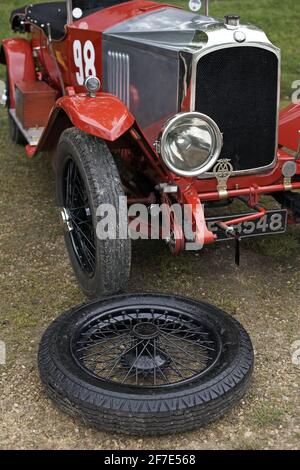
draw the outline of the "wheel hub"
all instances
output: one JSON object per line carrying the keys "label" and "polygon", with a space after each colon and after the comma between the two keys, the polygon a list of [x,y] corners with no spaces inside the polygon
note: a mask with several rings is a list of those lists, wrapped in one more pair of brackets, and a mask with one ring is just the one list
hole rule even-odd
{"label": "wheel hub", "polygon": [[155,347],[152,345],[148,345],[147,351],[137,357],[134,352],[129,353],[123,356],[122,361],[122,365],[127,369],[142,375],[153,374],[153,370],[165,368],[169,364],[170,360],[166,354],[162,353],[154,353]]}
{"label": "wheel hub", "polygon": [[140,323],[134,326],[133,330],[133,334],[136,338],[141,339],[148,340],[156,338],[159,334],[159,330],[157,326],[152,323],[148,322],[146,323]]}
{"label": "wheel hub", "polygon": [[70,232],[74,230],[74,229],[69,211],[64,207],[60,209],[61,222],[63,227],[65,231]]}
{"label": "wheel hub", "polygon": [[132,330],[132,334],[135,340],[138,340],[137,346],[128,353],[123,356],[122,361],[123,366],[138,373],[145,375],[152,374],[155,369],[165,367],[169,362],[169,356],[163,351],[157,352],[157,347],[159,332],[158,326],[150,322],[142,322],[134,326]]}

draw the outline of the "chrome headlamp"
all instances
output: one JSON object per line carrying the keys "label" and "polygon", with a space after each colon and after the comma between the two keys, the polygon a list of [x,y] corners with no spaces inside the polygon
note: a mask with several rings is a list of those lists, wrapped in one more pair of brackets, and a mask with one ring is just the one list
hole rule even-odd
{"label": "chrome headlamp", "polygon": [[160,152],[164,162],[171,171],[181,176],[198,176],[210,170],[218,159],[222,149],[223,141],[222,135],[216,123],[209,117],[203,114],[196,112],[180,113],[168,121],[163,130],[160,141]]}
{"label": "chrome headlamp", "polygon": [[96,97],[96,93],[100,90],[101,86],[101,83],[98,77],[94,76],[90,76],[86,78],[84,85],[91,97]]}

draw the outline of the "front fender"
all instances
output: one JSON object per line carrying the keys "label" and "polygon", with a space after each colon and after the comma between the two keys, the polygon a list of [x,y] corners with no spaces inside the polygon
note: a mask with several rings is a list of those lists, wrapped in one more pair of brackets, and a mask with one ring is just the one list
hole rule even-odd
{"label": "front fender", "polygon": [[279,144],[291,150],[296,151],[298,150],[300,125],[300,104],[293,104],[282,110],[280,114],[279,127]]}
{"label": "front fender", "polygon": [[65,128],[73,126],[88,134],[93,135],[107,141],[115,141],[131,128],[135,120],[125,105],[116,97],[107,93],[100,93],[95,97],[90,97],[85,94],[80,94],[72,96],[64,96],[57,101],[52,111],[47,128],[46,128],[39,145],[37,151],[50,149],[56,145],[60,135]]}
{"label": "front fender", "polygon": [[35,69],[31,45],[29,41],[23,38],[2,39],[1,54],[0,52],[1,62],[6,64],[10,81],[10,107],[15,108],[15,91],[14,86],[17,81],[35,81],[36,79]]}

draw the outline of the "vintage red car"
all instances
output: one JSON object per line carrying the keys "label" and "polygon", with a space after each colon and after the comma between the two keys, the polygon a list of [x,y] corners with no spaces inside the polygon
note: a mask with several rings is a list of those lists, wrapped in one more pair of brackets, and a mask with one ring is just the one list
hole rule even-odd
{"label": "vintage red car", "polygon": [[[175,203],[189,206],[192,212],[191,225],[194,240],[188,239],[176,216],[171,214],[172,228],[168,243],[174,255],[185,249],[187,243],[202,238],[202,244],[211,244],[221,239],[283,233],[288,225],[298,223],[300,215],[300,151],[299,141],[300,105],[295,103],[279,113],[280,93],[280,50],[271,43],[264,32],[256,27],[242,23],[238,15],[228,15],[223,20],[208,16],[208,1],[205,16],[169,5],[145,0],[69,0],[61,2],[30,4],[12,13],[11,22],[13,31],[28,34],[3,40],[1,51],[1,63],[7,65],[7,88],[1,100],[7,106],[11,137],[15,143],[25,144],[28,157],[32,158],[41,151],[54,151],[53,165],[56,173],[58,201],[67,231],[65,237],[71,260],[81,287],[90,297],[124,290],[129,277],[131,260],[131,239],[100,240],[96,235],[97,207],[102,204],[110,204],[119,209],[120,196],[126,196],[129,207],[136,203],[144,204],[151,210],[153,205],[162,203],[170,207]],[[237,216],[228,216],[225,207],[237,198],[245,204],[245,211]],[[207,208],[224,206],[223,214],[216,220],[207,219]],[[260,203],[262,195],[271,195],[274,199],[274,210],[268,210]]]}
{"label": "vintage red car", "polygon": [[[135,228],[144,235],[154,235],[166,240],[173,254],[226,239],[236,239],[236,259],[241,238],[286,232],[288,225],[300,222],[300,104],[295,103],[280,112],[280,52],[259,28],[241,22],[239,15],[229,14],[223,19],[211,18],[205,1],[205,15],[146,0],[69,0],[25,6],[11,14],[12,30],[26,35],[3,40],[0,59],[7,68],[7,80],[1,101],[7,107],[11,139],[16,143],[24,144],[29,159],[44,151],[51,151],[57,184],[57,196],[70,258],[81,287],[88,296],[101,298],[64,314],[49,327],[41,342],[38,361],[41,377],[49,396],[64,410],[97,428],[119,432],[156,435],[190,430],[218,418],[240,400],[249,386],[254,360],[253,348],[249,336],[237,321],[217,308],[201,302],[171,295],[139,294],[105,295],[125,290],[130,275],[132,234],[129,229],[137,208],[146,209],[146,215]],[[105,219],[104,209],[114,209],[117,236],[101,237],[98,230]],[[244,206],[237,215],[228,215],[227,207],[238,199]],[[190,10],[198,10],[200,1],[191,0]],[[267,194],[275,205],[263,203]],[[169,234],[164,224],[164,214],[169,221]],[[211,208],[220,214],[211,216]]]}

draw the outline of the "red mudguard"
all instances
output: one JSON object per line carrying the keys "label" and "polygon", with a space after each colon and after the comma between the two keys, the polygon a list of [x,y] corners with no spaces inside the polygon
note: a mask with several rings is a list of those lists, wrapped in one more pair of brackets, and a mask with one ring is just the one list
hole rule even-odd
{"label": "red mudguard", "polygon": [[47,126],[36,151],[50,149],[56,146],[59,135],[67,127],[73,126],[88,134],[93,135],[107,141],[111,142],[115,141],[131,128],[134,122],[134,118],[123,103],[115,96],[105,93],[99,93],[96,98],[91,98],[85,94],[70,96],[65,96],[59,99],[53,109]]}
{"label": "red mudguard", "polygon": [[23,38],[14,38],[10,39],[4,39],[2,42],[2,58],[4,51],[5,64],[6,62],[10,84],[10,105],[13,109],[15,106],[15,95],[14,84],[19,81],[35,81],[36,77],[34,64],[31,45],[29,41]]}

